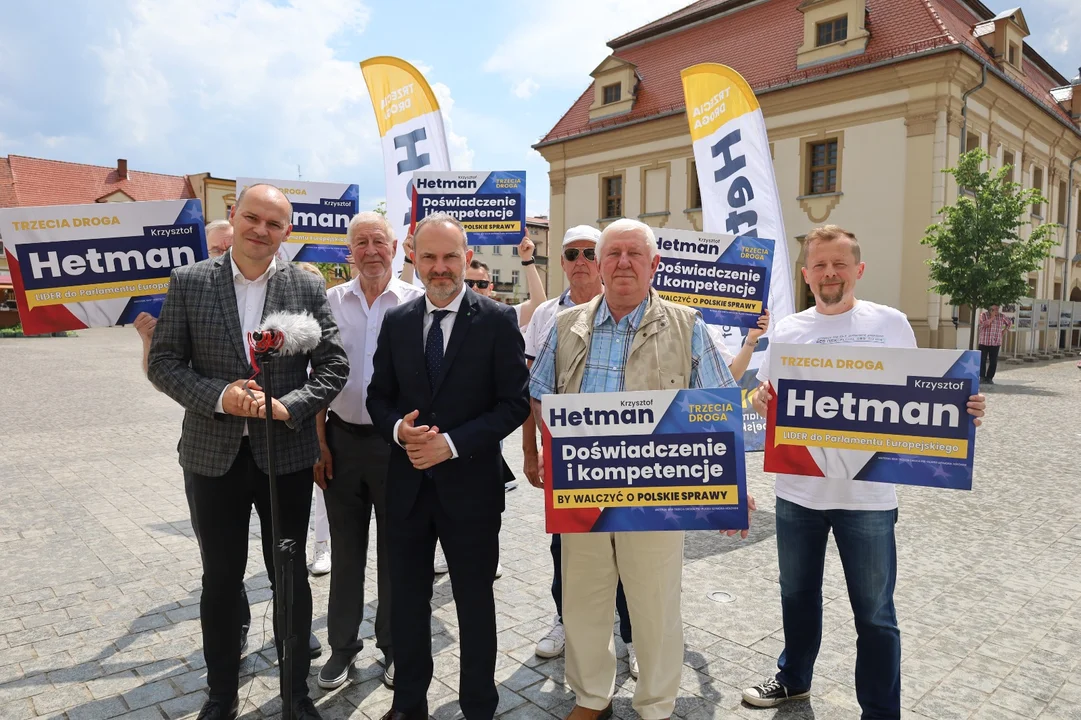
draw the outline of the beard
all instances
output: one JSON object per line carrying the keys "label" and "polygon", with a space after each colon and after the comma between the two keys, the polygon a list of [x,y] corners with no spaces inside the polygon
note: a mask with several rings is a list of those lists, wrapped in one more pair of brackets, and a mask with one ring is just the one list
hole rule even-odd
{"label": "beard", "polygon": [[[447,300],[454,297],[460,290],[463,284],[462,278],[451,273],[445,273],[439,274],[433,273],[429,273],[424,282],[426,290],[431,298],[442,300]],[[435,280],[450,280],[449,284],[435,284]]]}
{"label": "beard", "polygon": [[819,286],[817,298],[827,305],[835,305],[840,303],[844,297],[847,286],[843,283],[827,285],[823,284]]}

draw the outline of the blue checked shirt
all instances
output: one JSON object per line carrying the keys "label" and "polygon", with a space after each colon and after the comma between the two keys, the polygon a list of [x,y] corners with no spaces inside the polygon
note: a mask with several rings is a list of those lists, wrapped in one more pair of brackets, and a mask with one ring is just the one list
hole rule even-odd
{"label": "blue checked shirt", "polygon": [[[606,301],[602,301],[596,312],[580,393],[619,392],[624,390],[625,368],[632,343],[650,299],[646,298],[633,312],[616,323],[609,311]],[[709,336],[704,321],[698,317],[692,330],[692,364],[689,388],[737,387],[736,383]],[[543,395],[556,393],[555,363],[558,325],[554,324],[535,360],[531,370],[530,396],[539,401]]]}

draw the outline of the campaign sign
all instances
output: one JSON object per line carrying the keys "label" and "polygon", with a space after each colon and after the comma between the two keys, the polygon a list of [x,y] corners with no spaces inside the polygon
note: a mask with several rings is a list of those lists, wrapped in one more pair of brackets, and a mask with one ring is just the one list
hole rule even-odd
{"label": "campaign sign", "polygon": [[663,299],[700,310],[706,324],[754,328],[767,304],[774,248],[774,240],[744,236],[704,233],[694,231],[653,228],[661,258],[653,280],[653,287]]}
{"label": "campaign sign", "polygon": [[551,533],[731,529],[746,529],[748,525],[740,390],[733,388],[610,393],[555,394],[542,397],[543,438],[547,531]]}
{"label": "campaign sign", "polygon": [[413,177],[413,198],[411,231],[422,218],[437,212],[445,212],[457,218],[465,228],[469,245],[488,245],[519,244],[525,231],[525,208],[526,172],[497,171],[483,172],[419,171]]}
{"label": "campaign sign", "polygon": [[237,178],[237,197],[246,188],[256,184],[267,184],[278,188],[292,202],[291,235],[279,248],[279,256],[286,261],[344,263],[348,254],[348,225],[359,210],[359,185],[349,184],[249,178]]}
{"label": "campaign sign", "polygon": [[207,254],[201,202],[196,199],[183,200],[14,208],[0,209],[0,232],[3,236],[22,326],[26,335],[132,323],[140,312],[158,315],[173,269],[205,259]]}
{"label": "campaign sign", "polygon": [[776,396],[769,406],[764,468],[766,472],[971,490],[975,435],[975,425],[966,408],[969,397],[978,392],[980,352],[959,350],[895,349],[841,346],[774,344],[771,350],[772,388]]}

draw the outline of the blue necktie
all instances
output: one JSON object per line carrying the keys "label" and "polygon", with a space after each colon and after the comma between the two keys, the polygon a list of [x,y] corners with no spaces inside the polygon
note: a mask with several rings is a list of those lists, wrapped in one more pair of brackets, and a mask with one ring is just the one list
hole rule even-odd
{"label": "blue necktie", "polygon": [[425,358],[430,385],[433,391],[441,370],[444,357],[444,336],[441,324],[442,320],[451,312],[447,310],[434,310],[432,314],[432,324],[428,333],[425,345]]}

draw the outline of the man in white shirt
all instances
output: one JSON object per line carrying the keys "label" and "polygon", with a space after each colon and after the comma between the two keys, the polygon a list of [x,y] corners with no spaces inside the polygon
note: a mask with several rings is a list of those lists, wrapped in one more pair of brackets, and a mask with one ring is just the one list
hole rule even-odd
{"label": "man in white shirt", "polygon": [[364,586],[370,522],[373,507],[376,515],[377,545],[378,607],[375,622],[376,644],[384,656],[384,683],[393,688],[394,667],[390,617],[391,601],[387,543],[386,480],[390,449],[373,425],[365,404],[373,370],[372,362],[385,311],[422,294],[422,289],[393,278],[392,264],[397,244],[391,224],[378,212],[362,212],[353,217],[348,229],[349,246],[358,277],[328,290],[328,299],[350,363],[349,377],[344,389],[330,405],[321,444],[323,476],[316,470],[316,482],[323,484],[331,535],[331,579],[327,626],[332,655],[319,673],[319,685],[327,690],[341,686],[347,679],[350,667],[363,646],[359,631],[364,611]]}
{"label": "man in white shirt", "polygon": [[[771,679],[743,691],[744,701],[756,707],[774,707],[787,701],[809,697],[814,664],[820,647],[822,628],[822,586],[826,545],[832,529],[843,566],[858,637],[855,676],[856,694],[865,718],[900,718],[900,638],[893,598],[897,568],[894,526],[898,517],[897,496],[893,484],[849,480],[840,468],[832,474],[828,450],[825,478],[778,474],[776,482],[776,525],[785,647],[778,660],[779,672]],[[780,320],[775,329],[772,343],[804,343],[902,348],[917,348],[915,337],[905,315],[896,309],[855,298],[855,286],[865,270],[856,236],[832,224],[813,230],[806,238],[803,277],[815,296],[816,306]],[[751,399],[757,412],[766,418],[769,403],[776,401],[769,385],[771,345],[767,350],[757,377],[762,381]],[[978,426],[984,413],[984,396],[975,394],[967,405]]]}

